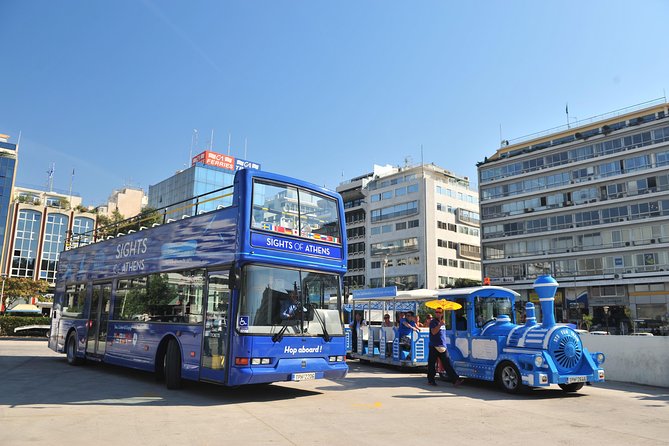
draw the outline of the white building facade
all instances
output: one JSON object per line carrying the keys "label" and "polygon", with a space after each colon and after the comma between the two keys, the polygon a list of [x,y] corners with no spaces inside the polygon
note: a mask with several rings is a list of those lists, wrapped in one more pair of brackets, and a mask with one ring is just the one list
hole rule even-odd
{"label": "white building facade", "polygon": [[471,189],[468,178],[456,175],[432,164],[406,167],[374,166],[374,171],[343,183],[337,189],[343,196],[345,209],[348,241],[348,271],[345,277],[345,285],[350,289],[370,287],[396,286],[400,289],[441,288],[452,286],[457,278],[481,281],[478,202],[478,193]]}
{"label": "white building facade", "polygon": [[584,313],[592,317],[595,325],[615,333],[625,333],[635,330],[667,334],[669,305],[669,148],[669,112],[666,102],[655,105],[634,106],[541,134],[536,134],[502,147],[495,154],[478,165],[483,258],[483,273],[494,284],[507,286],[521,293],[523,301],[536,301],[530,286],[539,274],[551,273],[562,285],[556,296],[556,316],[559,321],[582,324]]}
{"label": "white building facade", "polygon": [[99,214],[108,216],[112,216],[115,211],[117,211],[125,218],[130,218],[139,214],[148,204],[148,198],[142,189],[129,187],[125,187],[118,190],[114,190],[110,196],[106,205],[100,206],[97,209]]}

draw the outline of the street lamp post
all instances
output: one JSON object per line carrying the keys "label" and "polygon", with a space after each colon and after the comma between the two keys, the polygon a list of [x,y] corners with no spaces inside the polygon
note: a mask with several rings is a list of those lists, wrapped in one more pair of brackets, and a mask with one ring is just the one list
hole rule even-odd
{"label": "street lamp post", "polygon": [[387,255],[385,255],[383,261],[383,268],[382,283],[381,287],[385,287],[386,281],[386,268],[388,261]]}
{"label": "street lamp post", "polygon": [[609,333],[609,306],[604,306],[603,309],[605,315],[606,327],[606,331],[608,335]]}

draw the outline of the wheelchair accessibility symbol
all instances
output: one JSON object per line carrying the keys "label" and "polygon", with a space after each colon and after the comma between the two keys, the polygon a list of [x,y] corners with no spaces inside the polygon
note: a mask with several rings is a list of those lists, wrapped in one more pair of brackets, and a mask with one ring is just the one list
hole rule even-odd
{"label": "wheelchair accessibility symbol", "polygon": [[249,316],[240,316],[238,326],[239,324],[240,331],[248,331],[249,321]]}

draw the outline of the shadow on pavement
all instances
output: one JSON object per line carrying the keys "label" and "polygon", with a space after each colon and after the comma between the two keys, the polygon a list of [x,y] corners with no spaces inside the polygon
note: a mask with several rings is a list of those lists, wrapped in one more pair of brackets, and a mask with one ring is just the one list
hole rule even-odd
{"label": "shadow on pavement", "polygon": [[183,390],[167,390],[163,383],[157,381],[152,373],[105,364],[88,362],[84,365],[75,367],[67,364],[64,356],[48,356],[33,357],[25,356],[0,356],[0,371],[3,377],[0,383],[0,404],[10,407],[60,405],[167,406],[213,406],[294,399],[319,394],[317,392],[278,385],[252,385],[235,388],[229,388],[212,384],[185,381]]}
{"label": "shadow on pavement", "polygon": [[[406,368],[402,369],[384,364],[366,364],[355,360],[348,362],[350,373],[345,379],[334,381],[333,385],[318,387],[323,391],[347,391],[371,387],[384,388],[412,387],[419,389],[415,395],[397,394],[395,398],[414,399],[453,396],[464,396],[486,401],[552,399],[578,398],[587,397],[587,391],[588,387],[584,387],[579,393],[566,393],[556,386],[548,388],[534,389],[529,392],[511,395],[498,388],[497,384],[492,382],[473,379],[466,379],[461,386],[455,387],[449,382],[438,380],[438,386],[431,386],[427,385],[426,368]],[[379,379],[375,374],[383,374],[385,378]]]}

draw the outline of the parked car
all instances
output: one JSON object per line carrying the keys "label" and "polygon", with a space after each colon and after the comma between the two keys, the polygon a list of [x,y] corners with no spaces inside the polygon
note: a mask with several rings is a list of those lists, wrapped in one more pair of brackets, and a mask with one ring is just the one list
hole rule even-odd
{"label": "parked car", "polygon": [[597,330],[598,331],[590,331],[589,334],[594,335],[609,335],[609,333],[605,331],[601,331]]}

